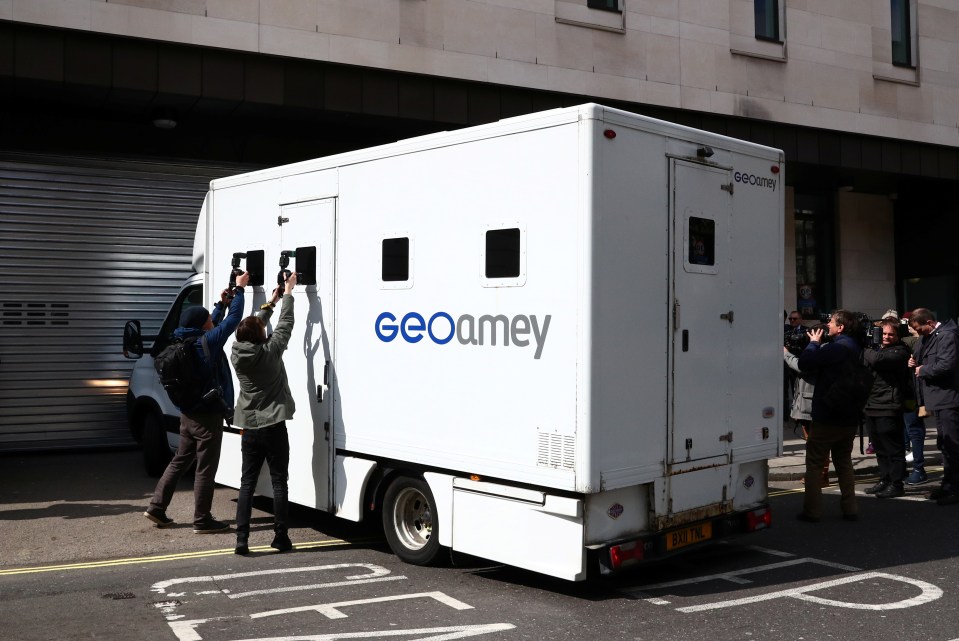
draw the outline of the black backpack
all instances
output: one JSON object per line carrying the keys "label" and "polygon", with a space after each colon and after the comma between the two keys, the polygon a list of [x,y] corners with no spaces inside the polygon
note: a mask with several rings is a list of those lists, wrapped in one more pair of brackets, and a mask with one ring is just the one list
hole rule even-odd
{"label": "black backpack", "polygon": [[194,344],[199,340],[209,363],[210,359],[206,336],[193,336],[183,339],[176,339],[159,353],[155,359],[154,364],[162,385],[172,402],[183,412],[195,411],[205,405],[215,405],[222,408],[220,391],[212,375],[212,361],[209,367],[204,367],[198,358]]}
{"label": "black backpack", "polygon": [[830,416],[857,419],[862,413],[868,400],[872,388],[874,377],[872,371],[865,363],[861,354],[852,354],[839,365],[838,375],[830,386],[826,389],[821,401]]}

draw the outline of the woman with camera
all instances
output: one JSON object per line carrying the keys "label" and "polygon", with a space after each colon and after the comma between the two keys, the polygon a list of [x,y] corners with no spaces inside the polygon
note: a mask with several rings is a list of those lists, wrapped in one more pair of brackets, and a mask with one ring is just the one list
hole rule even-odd
{"label": "woman with camera", "polygon": [[235,553],[241,555],[249,554],[248,548],[253,493],[264,460],[269,466],[274,498],[274,538],[270,546],[282,552],[291,550],[293,546],[288,534],[288,488],[289,442],[285,421],[293,418],[295,407],[282,358],[290,339],[294,322],[292,292],[297,280],[293,272],[285,281],[280,314],[273,334],[268,337],[266,324],[279,297],[279,286],[274,292],[273,300],[262,308],[261,312],[245,318],[239,323],[231,358],[240,386],[233,423],[241,429],[242,471],[236,518],[237,539]]}

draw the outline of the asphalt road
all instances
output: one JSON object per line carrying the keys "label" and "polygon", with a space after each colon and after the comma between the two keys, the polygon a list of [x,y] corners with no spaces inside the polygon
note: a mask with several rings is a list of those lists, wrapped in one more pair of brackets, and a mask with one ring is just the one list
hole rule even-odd
{"label": "asphalt road", "polygon": [[[304,510],[294,513],[294,552],[280,555],[269,550],[269,514],[255,511],[254,553],[245,558],[232,555],[233,533],[199,536],[186,527],[156,530],[140,515],[154,483],[140,472],[137,452],[106,452],[71,456],[51,455],[0,458],[0,639],[166,639],[182,641],[329,639],[501,639],[730,640],[752,639],[953,641],[959,638],[959,535],[959,506],[938,507],[916,492],[902,499],[861,498],[861,520],[853,524],[839,519],[838,497],[827,497],[827,517],[819,525],[795,521],[801,499],[796,483],[779,483],[772,489],[773,529],[715,545],[612,579],[585,584],[573,584],[455,554],[444,567],[422,568],[404,564],[390,554],[378,532]],[[169,514],[188,523],[191,510],[190,484],[184,481]],[[218,489],[214,514],[231,520],[235,490]]]}

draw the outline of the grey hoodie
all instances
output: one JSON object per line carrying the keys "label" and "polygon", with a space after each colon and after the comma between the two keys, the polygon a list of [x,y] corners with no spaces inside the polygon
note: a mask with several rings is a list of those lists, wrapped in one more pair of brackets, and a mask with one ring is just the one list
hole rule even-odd
{"label": "grey hoodie", "polygon": [[256,429],[269,426],[292,419],[295,409],[293,397],[290,391],[282,358],[290,339],[294,322],[293,309],[294,304],[292,295],[283,295],[280,315],[273,333],[266,342],[260,344],[236,341],[232,348],[231,361],[236,372],[240,387],[234,414],[234,425],[244,429]]}

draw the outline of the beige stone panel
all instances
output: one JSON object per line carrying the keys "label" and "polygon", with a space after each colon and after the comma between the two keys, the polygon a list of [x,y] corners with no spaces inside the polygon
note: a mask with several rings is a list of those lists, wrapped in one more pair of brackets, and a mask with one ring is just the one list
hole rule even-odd
{"label": "beige stone panel", "polygon": [[246,51],[259,51],[259,26],[252,23],[221,19],[192,16],[193,26],[193,44],[228,49]]}
{"label": "beige stone panel", "polygon": [[445,77],[488,82],[488,58],[469,54],[371,41],[340,36],[331,36],[331,61],[414,73],[421,73]]}
{"label": "beige stone panel", "polygon": [[203,16],[206,11],[206,0],[109,0],[114,3],[121,4],[160,11],[166,11],[180,13],[186,13],[192,15]]}
{"label": "beige stone panel", "polygon": [[628,11],[624,13],[624,19],[625,29],[628,31],[651,32],[651,23],[654,17],[647,15]]}
{"label": "beige stone panel", "polygon": [[888,26],[884,27],[877,27],[873,26],[871,30],[872,56],[875,61],[889,63],[892,55],[891,38],[891,32]]}
{"label": "beige stone panel", "polygon": [[532,12],[512,9],[500,9],[493,16],[495,23],[495,57],[500,58],[505,58],[518,61],[536,63],[536,14]]}
{"label": "beige stone panel", "polygon": [[459,52],[484,56],[492,58],[496,56],[496,40],[493,36],[496,32],[496,24],[491,9],[483,3],[473,2],[446,2],[444,6],[444,49]]}
{"label": "beige stone panel", "polygon": [[595,72],[620,76],[645,79],[646,75],[645,66],[646,46],[645,41],[646,35],[636,32],[629,32],[622,34],[597,31],[593,33],[593,46],[592,53]]}
{"label": "beige stone panel", "polygon": [[838,67],[856,72],[862,76],[871,76],[874,68],[874,62],[871,57],[857,55],[840,52],[834,52],[833,64]]}
{"label": "beige stone panel", "polygon": [[650,21],[649,30],[651,33],[673,37],[680,37],[681,31],[681,23],[674,20],[653,17]]}
{"label": "beige stone panel", "polygon": [[811,91],[813,106],[856,112],[859,112],[859,84],[857,74],[852,71],[827,66],[817,65],[814,70],[814,75],[807,86]]}
{"label": "beige stone panel", "polygon": [[100,2],[93,2],[90,4],[91,12],[91,30],[99,32],[125,35],[129,35],[130,26],[129,21],[130,7],[112,3]]}
{"label": "beige stone panel", "polygon": [[[840,230],[844,235],[842,246],[852,250],[868,252],[878,255],[894,253],[894,228],[892,203],[887,196],[841,191],[838,194],[838,211],[840,219]],[[875,258],[869,258],[865,264],[867,269],[881,271],[883,268]]]}
{"label": "beige stone panel", "polygon": [[0,19],[8,20],[13,18],[13,0],[0,0]]}
{"label": "beige stone panel", "polygon": [[405,45],[414,45],[439,49],[443,49],[444,27],[444,12],[436,9],[439,3],[435,2],[417,1],[419,2],[403,2],[398,5],[399,11],[398,15],[399,43]]}
{"label": "beige stone panel", "polygon": [[702,89],[687,87],[681,87],[681,108],[695,111],[706,112],[710,112],[712,107],[710,99],[712,92]]}
{"label": "beige stone panel", "polygon": [[[400,1],[368,0],[351,0],[347,2],[340,0],[313,0],[317,6],[319,30],[328,32],[332,35],[337,35],[374,40],[391,43],[397,43],[399,38],[399,9]],[[411,0],[415,2],[428,2],[429,8],[446,13],[443,6],[454,0]],[[400,0],[405,3],[410,0]]]}
{"label": "beige stone panel", "polygon": [[907,85],[897,85],[898,102],[898,116],[903,119],[916,122],[927,123],[933,123],[933,88],[925,86],[918,87]]}
{"label": "beige stone panel", "polygon": [[207,16],[213,18],[219,18],[246,22],[259,23],[260,19],[259,4],[259,0],[206,0]]}
{"label": "beige stone panel", "polygon": [[729,0],[728,9],[728,21],[730,34],[744,37],[755,38],[754,13],[754,3],[749,0]]}
{"label": "beige stone panel", "polygon": [[685,41],[693,41],[729,48],[729,34],[727,30],[721,29],[717,29],[684,22],[680,24],[680,37]]}
{"label": "beige stone panel", "polygon": [[675,20],[679,19],[680,6],[681,0],[627,0],[627,11],[642,14]]}
{"label": "beige stone panel", "polygon": [[842,7],[840,6],[842,3],[835,0],[807,0],[807,11],[826,16],[840,17],[842,14]]}
{"label": "beige stone panel", "polygon": [[594,96],[601,98],[630,101],[639,101],[641,97],[640,90],[640,81],[635,79],[554,67],[550,67],[548,73],[548,90]]}
{"label": "beige stone panel", "polygon": [[549,67],[542,65],[499,58],[487,60],[488,76],[489,82],[506,85],[536,89],[547,90],[549,86]]}
{"label": "beige stone panel", "polygon": [[947,87],[938,87],[934,89],[933,107],[934,119],[934,124],[948,128],[954,129],[959,128],[959,89]]}
{"label": "beige stone panel", "polygon": [[898,102],[899,96],[896,84],[887,82],[877,81],[870,77],[862,79],[860,93],[860,106],[862,113],[882,116],[895,117],[898,112]]}
{"label": "beige stone panel", "polygon": [[850,54],[868,57],[872,56],[871,35],[871,25],[853,22],[836,18],[824,17],[822,21],[822,43],[823,47]]}
{"label": "beige stone panel", "polygon": [[733,115],[735,112],[735,106],[741,95],[732,93],[719,91],[721,92],[711,92],[710,97],[710,107],[709,111],[716,114]]}
{"label": "beige stone panel", "polygon": [[646,79],[652,82],[679,85],[681,77],[680,50],[680,40],[674,37],[655,35],[650,35],[645,38],[646,46]]}
{"label": "beige stone panel", "polygon": [[555,0],[486,0],[486,3],[492,7],[497,7],[509,9],[520,10],[547,15],[554,15]]}
{"label": "beige stone panel", "polygon": [[682,71],[682,86],[716,90],[719,64],[718,60],[720,56],[727,61],[729,54],[727,48],[707,44],[694,41],[683,41],[680,52]]}
{"label": "beige stone panel", "polygon": [[826,65],[834,65],[837,54],[835,51],[809,46],[789,42],[789,64],[802,62]]}
{"label": "beige stone panel", "polygon": [[317,31],[318,13],[315,0],[260,0],[259,17],[260,24],[312,31]]}
{"label": "beige stone panel", "polygon": [[667,83],[648,81],[644,82],[640,81],[639,85],[641,96],[641,102],[668,107],[680,107],[681,103],[681,91],[678,85]]}
{"label": "beige stone panel", "polygon": [[791,5],[786,9],[787,37],[790,49],[795,45],[801,45],[818,48],[823,46],[823,35],[822,16],[804,11],[792,10]]}
{"label": "beige stone panel", "polygon": [[193,43],[193,15],[139,8],[130,6],[129,11],[129,32],[125,35],[174,42]]}
{"label": "beige stone panel", "polygon": [[77,0],[66,2],[59,0],[13,0],[10,10],[11,18],[16,21],[40,25],[87,30],[91,28],[91,3],[87,0]]}
{"label": "beige stone panel", "polygon": [[744,66],[746,70],[746,94],[751,97],[755,97],[778,101],[785,101],[787,74],[783,64],[759,59],[749,59]]}
{"label": "beige stone panel", "polygon": [[556,23],[552,16],[538,16],[536,22],[536,60],[538,64],[546,64],[553,67],[566,68],[573,70],[592,71],[592,59],[590,53],[592,45],[592,29],[577,26]]}
{"label": "beige stone panel", "polygon": [[861,23],[867,26],[872,25],[872,20],[873,0],[843,0],[840,2],[835,2],[840,10],[839,17],[844,20]]}
{"label": "beige stone panel", "polygon": [[730,31],[730,14],[727,6],[724,2],[716,0],[680,0],[679,15],[679,21],[686,23],[699,25]]}
{"label": "beige stone panel", "polygon": [[918,17],[918,33],[926,37],[955,41],[959,35],[959,9],[948,10],[923,4],[919,6]]}
{"label": "beige stone panel", "polygon": [[950,72],[959,62],[959,44],[930,38],[923,38],[920,43],[921,63],[924,81],[930,79],[928,72],[933,71]]}
{"label": "beige stone panel", "polygon": [[274,55],[325,61],[330,60],[330,38],[328,34],[269,25],[259,25],[259,46],[262,53]]}

